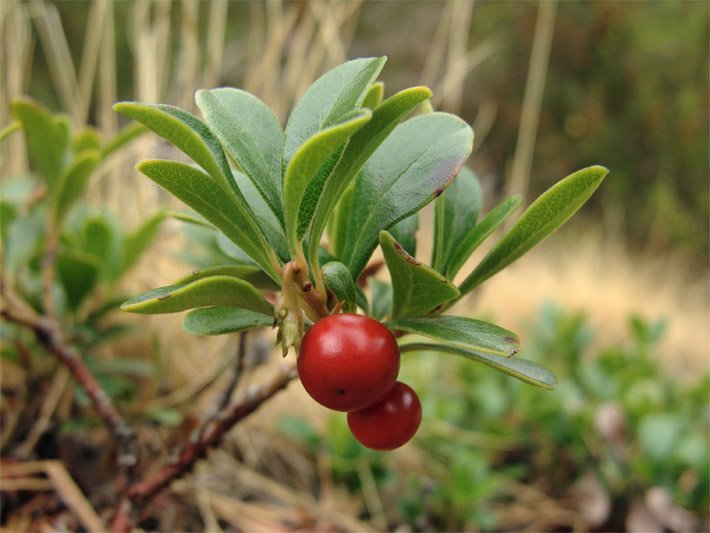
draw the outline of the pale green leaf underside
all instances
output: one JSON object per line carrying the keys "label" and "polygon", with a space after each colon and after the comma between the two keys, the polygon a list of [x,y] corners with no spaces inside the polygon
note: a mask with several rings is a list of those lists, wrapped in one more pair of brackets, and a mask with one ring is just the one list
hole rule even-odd
{"label": "pale green leaf underside", "polygon": [[[351,138],[334,172],[326,182],[318,200],[310,229],[308,257],[311,263],[315,264],[320,241],[328,220],[339,201],[352,184],[353,179],[368,159],[405,117],[423,101],[431,96],[431,91],[425,87],[413,87],[399,92],[382,102],[373,112],[371,120]],[[345,243],[350,203],[346,205],[348,212],[339,217],[338,228],[339,235],[336,250],[339,258]]]}
{"label": "pale green leaf underside", "polygon": [[452,346],[423,343],[415,343],[401,346],[399,351],[403,353],[415,351],[433,351],[454,354],[482,363],[529,384],[548,389],[554,389],[557,385],[557,380],[554,374],[546,368],[532,361],[510,357],[503,357],[486,353],[481,353]]}
{"label": "pale green leaf underside", "polygon": [[380,81],[372,84],[362,102],[362,106],[374,110],[382,102],[384,94],[384,83]]}
{"label": "pale green leaf underside", "polygon": [[379,241],[383,251],[385,260],[391,275],[393,291],[393,300],[392,315],[394,319],[410,316],[418,316],[423,315],[445,302],[457,297],[459,293],[458,289],[439,273],[418,261],[407,253],[394,239],[391,234],[384,230],[379,233]]}
{"label": "pale green leaf underside", "polygon": [[147,314],[173,313],[199,307],[214,306],[226,306],[237,307],[268,315],[272,314],[272,307],[255,287],[247,282],[231,276],[218,275],[205,278],[201,278],[186,284],[181,284],[157,288],[129,299],[121,306],[122,310],[129,312]]}
{"label": "pale green leaf underside", "polygon": [[512,263],[553,232],[575,213],[586,201],[600,184],[608,172],[606,168],[599,166],[593,166],[578,171],[563,179],[549,189],[533,202],[508,232],[484,258],[481,262],[460,286],[462,296]]}
{"label": "pale green leaf underside", "polygon": [[282,262],[287,262],[290,258],[282,223],[252,182],[246,175],[238,171],[233,171],[234,178],[243,195],[261,230],[271,247]]}
{"label": "pale green leaf underside", "polygon": [[320,131],[340,122],[344,116],[360,106],[371,85],[378,75],[386,60],[385,56],[373,58],[359,58],[340,65],[327,72],[312,84],[298,102],[289,117],[285,133],[283,149],[283,167],[287,166],[293,156],[306,141]]}
{"label": "pale green leaf underside", "polygon": [[516,334],[497,325],[469,318],[446,315],[426,317],[414,317],[389,321],[386,325],[391,329],[424,336],[449,345],[482,353],[486,353],[503,357],[511,357],[519,351],[519,340]]}
{"label": "pale green leaf underside", "polygon": [[[349,114],[343,121],[317,133],[303,144],[294,154],[285,171],[283,188],[286,236],[293,254],[300,246],[298,236],[299,209],[304,209],[301,205],[307,185],[334,151],[349,139],[353,134],[370,120],[372,114],[371,110],[362,109]],[[308,198],[314,205],[318,198]]]}
{"label": "pale green leaf underside", "polygon": [[273,325],[273,317],[244,309],[229,307],[212,307],[192,310],[185,315],[183,322],[183,329],[188,333],[205,336],[212,335],[222,335],[259,327],[268,327]]}
{"label": "pale green leaf underside", "polygon": [[522,199],[521,195],[515,195],[504,200],[490,211],[478,224],[455,245],[446,266],[446,275],[448,279],[453,279],[474,251],[520,206]]}
{"label": "pale green leaf underside", "polygon": [[284,135],[282,128],[270,108],[256,97],[247,92],[233,88],[220,88],[212,90],[199,90],[196,95],[196,101],[207,123],[229,154],[250,179],[275,215],[280,224],[283,224],[283,209],[281,195],[281,152]]}
{"label": "pale green leaf underside", "polygon": [[236,244],[275,280],[279,279],[277,271],[278,262],[255,221],[253,216],[234,196],[227,194],[206,174],[197,168],[174,161],[149,160],[140,163],[136,168],[152,180],[192,208],[215,226]]}
{"label": "pale green leaf underside", "polygon": [[357,294],[355,285],[349,270],[345,265],[336,261],[332,261],[324,265],[322,269],[323,278],[327,289],[335,296],[337,300],[345,303],[343,310],[346,312],[355,312],[357,305]]}
{"label": "pale green leaf underside", "polygon": [[258,288],[268,290],[276,290],[280,288],[271,278],[256,265],[244,264],[234,264],[230,265],[222,265],[206,267],[191,273],[191,274],[182,278],[175,283],[176,285],[187,284],[200,279],[215,276],[231,276],[245,281]]}
{"label": "pale green leaf underside", "polygon": [[448,187],[471,152],[473,141],[473,132],[467,124],[457,117],[443,113],[433,113],[415,117],[400,124],[380,146],[364,166],[355,183],[355,188],[349,222],[349,229],[342,260],[348,266],[355,277],[359,275],[376,246],[380,230],[385,229],[422,208]]}
{"label": "pale green leaf underside", "polygon": [[224,188],[233,192],[237,197],[241,196],[231,177],[231,172],[225,155],[217,139],[205,124],[195,116],[179,108],[162,104],[147,104],[136,102],[120,102],[114,105],[114,110],[139,122],[155,133],[172,143],[187,155]]}

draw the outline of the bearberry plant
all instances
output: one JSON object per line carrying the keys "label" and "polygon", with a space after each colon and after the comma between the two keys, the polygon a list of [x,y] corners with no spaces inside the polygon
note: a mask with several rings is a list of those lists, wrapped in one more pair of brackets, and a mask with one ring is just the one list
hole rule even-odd
{"label": "bearberry plant", "polygon": [[[327,72],[308,89],[293,110],[284,129],[269,108],[255,96],[233,87],[199,91],[195,97],[203,119],[171,105],[119,102],[114,110],[138,121],[182,150],[195,164],[164,160],[144,160],[136,168],[195,211],[182,220],[215,228],[231,260],[203,268],[167,286],[157,288],[124,302],[123,310],[138,313],[169,313],[189,310],[183,322],[185,331],[199,335],[215,335],[274,326],[285,357],[294,346],[302,383],[314,399],[332,409],[347,411],[350,430],[364,445],[377,449],[393,449],[411,439],[420,423],[421,409],[415,391],[397,380],[400,352],[423,351],[450,353],[480,362],[533,385],[551,389],[557,384],[553,374],[536,363],[513,357],[518,351],[518,336],[498,326],[471,318],[445,314],[452,305],[535,246],[568,219],[593,193],[608,171],[600,166],[585,168],[561,180],[531,204],[474,269],[458,285],[452,281],[474,250],[520,206],[521,197],[509,197],[481,218],[482,192],[476,177],[465,165],[471,152],[474,135],[468,124],[454,115],[430,111],[428,87],[407,88],[383,100],[383,84],[376,82],[386,57],[351,60]],[[416,258],[418,211],[435,201],[432,256],[428,265]],[[382,263],[371,258],[379,245],[390,273],[391,285],[370,277]]]}

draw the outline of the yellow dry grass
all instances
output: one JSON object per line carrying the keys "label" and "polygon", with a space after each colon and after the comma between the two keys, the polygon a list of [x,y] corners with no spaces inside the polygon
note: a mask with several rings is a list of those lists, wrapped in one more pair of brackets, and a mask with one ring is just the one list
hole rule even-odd
{"label": "yellow dry grass", "polygon": [[489,315],[502,325],[523,334],[521,341],[525,344],[526,334],[544,303],[555,303],[568,312],[582,312],[587,316],[590,324],[597,333],[596,344],[602,346],[628,341],[630,337],[628,325],[629,317],[635,314],[648,321],[663,319],[668,321],[666,333],[659,348],[660,357],[667,368],[681,375],[693,377],[710,370],[710,310],[707,276],[695,276],[681,257],[670,255],[652,256],[635,253],[626,248],[620,238],[608,237],[594,231],[581,233],[578,226],[554,236],[504,271],[487,281],[480,292],[466,303],[464,309],[472,313]]}

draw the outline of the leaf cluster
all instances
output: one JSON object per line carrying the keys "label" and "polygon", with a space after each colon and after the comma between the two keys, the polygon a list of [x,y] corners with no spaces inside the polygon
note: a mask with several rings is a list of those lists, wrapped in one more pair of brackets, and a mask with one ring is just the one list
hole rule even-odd
{"label": "leaf cluster", "polygon": [[[74,344],[87,351],[87,365],[92,366],[108,394],[120,396],[130,388],[127,376],[146,376],[145,361],[130,358],[116,359],[111,363],[94,360],[90,354],[99,344],[112,340],[128,331],[126,326],[110,320],[110,313],[118,309],[125,296],[120,293],[120,283],[156,238],[165,216],[159,213],[150,217],[130,232],[109,211],[83,206],[88,184],[104,161],[147,130],[142,125],[130,125],[119,132],[115,138],[105,141],[97,130],[86,126],[74,132],[66,115],[53,113],[31,99],[23,98],[13,102],[11,108],[14,122],[4,130],[2,138],[15,132],[24,134],[33,175],[5,180],[0,189],[0,236],[2,244],[2,283],[42,315],[56,317]],[[11,326],[2,330],[9,347],[18,342],[19,331]],[[14,349],[3,350],[3,358],[16,361],[19,356]],[[48,300],[54,309],[46,309]]]}
{"label": "leaf cluster", "polygon": [[[163,160],[142,161],[137,169],[193,209],[197,215],[178,215],[182,220],[214,230],[210,238],[231,259],[206,268],[196,275],[131,299],[122,307],[130,312],[159,313],[190,310],[185,319],[186,330],[199,334],[217,334],[265,325],[273,317],[279,326],[284,349],[297,345],[304,325],[330,313],[360,309],[380,319],[389,318],[388,327],[402,335],[413,334],[433,340],[435,344],[415,343],[401,347],[406,351],[433,347],[484,363],[538,386],[554,387],[554,376],[534,363],[511,359],[519,344],[515,334],[489,324],[467,318],[442,316],[443,312],[477,286],[513,262],[554,231],[586,201],[607,174],[603,167],[590,167],[566,177],[535,201],[474,269],[458,285],[452,281],[469,257],[520,206],[521,198],[506,199],[479,220],[483,199],[477,177],[464,165],[473,147],[473,131],[460,117],[433,111],[425,105],[432,92],[425,87],[408,88],[383,100],[384,86],[376,81],[385,62],[385,57],[351,60],[327,72],[305,91],[283,129],[269,108],[255,96],[236,88],[200,89],[195,97],[203,119],[170,105],[121,102],[113,107],[177,146],[194,161],[195,165]],[[432,200],[435,204],[434,250],[429,267],[415,257],[419,211]],[[391,277],[391,286],[374,281],[369,300],[363,288],[373,266],[369,261],[379,244]],[[277,299],[268,296],[274,285],[282,294]]]}

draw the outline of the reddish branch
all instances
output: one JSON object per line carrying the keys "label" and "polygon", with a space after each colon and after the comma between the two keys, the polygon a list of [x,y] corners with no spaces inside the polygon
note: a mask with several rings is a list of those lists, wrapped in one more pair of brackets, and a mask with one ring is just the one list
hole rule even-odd
{"label": "reddish branch", "polygon": [[196,433],[197,438],[186,443],[171,461],[166,464],[146,480],[130,485],[127,490],[127,498],[120,504],[110,529],[115,532],[128,531],[132,521],[129,514],[134,514],[174,480],[189,472],[199,458],[204,456],[208,449],[219,444],[224,435],[240,421],[255,411],[267,400],[286,387],[297,376],[294,364],[284,365],[272,380],[247,393],[245,398],[230,405],[215,417],[208,421],[207,427]]}
{"label": "reddish branch", "polygon": [[74,347],[67,343],[57,321],[48,317],[40,315],[32,308],[7,289],[0,279],[0,292],[3,298],[3,306],[0,310],[0,315],[6,319],[33,331],[38,341],[66,367],[78,384],[84,388],[97,412],[119,443],[119,464],[126,468],[132,468],[138,461],[138,443],[136,437],[92,373],[87,367]]}

